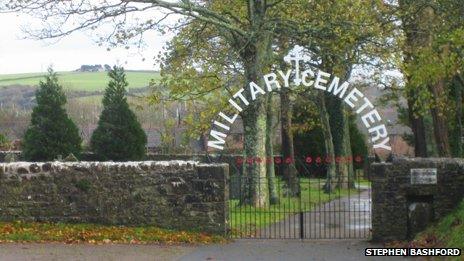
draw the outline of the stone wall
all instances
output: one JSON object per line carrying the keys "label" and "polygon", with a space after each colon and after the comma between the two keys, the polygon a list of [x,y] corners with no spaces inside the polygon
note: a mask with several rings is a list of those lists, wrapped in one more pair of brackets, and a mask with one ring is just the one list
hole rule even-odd
{"label": "stone wall", "polygon": [[[237,164],[237,159],[243,157],[243,155],[234,154],[218,155],[213,154],[209,155],[203,154],[162,154],[148,153],[146,156],[146,160],[151,161],[165,161],[180,160],[187,161],[191,160],[200,162],[205,163],[227,163],[229,166],[229,172],[231,176],[241,174],[242,168],[241,164]],[[86,161],[98,161],[98,158],[91,152],[84,152],[79,156],[79,160]],[[5,156],[11,152],[5,151],[0,151],[0,163],[5,162]],[[22,160],[22,151],[13,151],[16,161]],[[281,170],[282,164],[275,164],[275,172],[278,177],[282,171]],[[281,157],[278,155],[273,156],[276,158]],[[62,156],[66,157],[67,155]]]}
{"label": "stone wall", "polygon": [[[373,239],[378,241],[393,240],[404,240],[409,239],[432,223],[443,217],[452,211],[463,198],[464,194],[464,160],[460,159],[415,158],[411,159],[395,159],[389,163],[375,163],[371,165],[372,191],[372,230]],[[419,183],[432,183],[430,184],[420,184],[412,179],[411,169],[432,169],[436,169],[436,182],[431,179],[423,178]]]}
{"label": "stone wall", "polygon": [[214,233],[224,233],[226,228],[228,191],[227,180],[229,167],[225,164],[203,164],[191,161],[180,161],[158,162],[139,162],[115,163],[109,162],[87,162],[65,163],[54,162],[44,163],[0,163],[0,221],[22,220],[37,221],[87,222],[118,225],[153,225],[165,228],[184,229],[194,229]]}
{"label": "stone wall", "polygon": [[[193,160],[208,163],[225,163],[229,165],[229,172],[231,176],[238,175],[242,174],[243,169],[242,167],[242,163],[238,163],[238,159],[243,157],[243,155],[235,154],[224,154],[226,155],[212,154],[208,155],[202,154],[196,154],[192,155],[184,154],[155,154],[149,153],[147,155],[147,159],[156,161],[163,160]],[[275,164],[275,171],[277,176],[279,176],[281,172],[279,164]],[[275,155],[274,158],[280,157],[279,155]]]}
{"label": "stone wall", "polygon": [[[243,159],[243,155],[233,154],[227,154],[223,155],[213,154],[208,155],[202,154],[196,154],[192,155],[184,154],[159,154],[149,153],[146,157],[150,160],[156,161],[163,160],[161,161],[170,160],[193,160],[201,162],[210,163],[223,163],[228,164],[229,168],[229,173],[230,177],[236,177],[243,174],[243,165],[248,163],[239,163],[238,160]],[[229,195],[231,199],[240,199],[241,189],[242,191],[240,179],[236,178],[231,178],[229,184]],[[275,174],[277,176],[281,176],[283,164],[274,164]],[[280,155],[275,155],[274,159],[280,158]]]}
{"label": "stone wall", "polygon": [[[229,176],[241,175],[243,171],[242,165],[237,163],[237,158],[244,156],[242,155],[234,155],[230,154],[224,155],[188,154],[162,154],[148,153],[145,160],[154,161],[170,161],[174,160],[191,161],[191,160],[200,162],[205,163],[225,163],[229,165]],[[238,179],[233,179],[233,182],[230,183],[230,188],[229,190],[231,198],[236,199],[239,197],[240,188],[240,184],[238,183]],[[83,152],[79,157],[80,160],[85,161],[98,161],[98,158],[91,152]],[[5,162],[5,155],[8,153],[4,151],[0,151],[0,163]],[[281,172],[282,165],[275,164],[276,175],[279,176]],[[15,154],[15,158],[21,160],[22,158],[21,151],[17,151]],[[275,157],[279,157],[277,154]]]}

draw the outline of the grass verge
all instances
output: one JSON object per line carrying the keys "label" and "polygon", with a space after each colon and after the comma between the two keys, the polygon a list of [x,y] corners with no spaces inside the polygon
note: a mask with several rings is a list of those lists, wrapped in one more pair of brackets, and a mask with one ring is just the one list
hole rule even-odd
{"label": "grass verge", "polygon": [[170,230],[149,226],[137,227],[115,226],[110,226],[91,224],[44,223],[15,221],[17,222],[0,222],[0,243],[11,242],[36,242],[40,243],[51,242],[61,242],[70,244],[76,243],[106,244],[111,243],[134,244],[140,244],[157,243],[166,244],[197,243],[201,244],[218,243],[225,242],[224,238],[220,236],[206,234],[206,233]]}
{"label": "grass verge", "polygon": [[[456,209],[451,213],[440,220],[436,223],[417,235],[411,242],[391,242],[386,246],[393,247],[400,247],[423,248],[439,248],[443,247],[450,248],[457,248],[464,249],[464,201],[462,201]],[[462,260],[462,257],[450,257],[446,260]]]}
{"label": "grass verge", "polygon": [[462,201],[457,208],[453,212],[442,219],[436,224],[430,227],[425,231],[417,235],[413,243],[419,245],[427,245],[441,247],[457,247],[463,249],[464,247],[464,201]]}

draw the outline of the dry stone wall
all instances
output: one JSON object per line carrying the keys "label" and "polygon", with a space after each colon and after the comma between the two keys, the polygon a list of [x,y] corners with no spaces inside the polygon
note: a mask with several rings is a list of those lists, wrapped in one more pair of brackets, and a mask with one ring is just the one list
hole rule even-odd
{"label": "dry stone wall", "polygon": [[77,162],[73,163],[51,162],[40,163],[20,162],[0,164],[0,220],[5,221],[21,220],[30,221],[74,222],[87,222],[118,225],[153,225],[165,228],[197,230],[215,233],[224,233],[226,228],[228,189],[227,185],[228,169],[227,164],[203,164],[192,161],[147,161],[122,163],[102,162]]}

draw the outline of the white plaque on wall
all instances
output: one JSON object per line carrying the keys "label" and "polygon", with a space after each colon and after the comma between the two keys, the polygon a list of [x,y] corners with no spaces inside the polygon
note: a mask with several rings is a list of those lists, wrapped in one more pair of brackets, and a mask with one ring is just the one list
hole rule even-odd
{"label": "white plaque on wall", "polygon": [[437,169],[435,168],[420,168],[416,169],[410,169],[411,184],[437,184]]}

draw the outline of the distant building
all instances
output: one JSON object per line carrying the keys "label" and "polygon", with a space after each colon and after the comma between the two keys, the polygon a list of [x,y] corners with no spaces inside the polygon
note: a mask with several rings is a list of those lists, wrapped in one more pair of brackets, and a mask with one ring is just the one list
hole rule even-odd
{"label": "distant building", "polygon": [[[82,72],[100,72],[105,71],[105,70],[102,65],[98,64],[94,65],[81,65],[81,67],[75,71]],[[106,69],[106,64],[105,67]]]}
{"label": "distant building", "polygon": [[[410,156],[414,156],[414,148],[402,137],[406,134],[411,134],[412,132],[410,128],[400,123],[398,116],[398,110],[396,106],[381,106],[378,101],[378,98],[385,94],[385,91],[377,87],[373,86],[369,86],[363,90],[365,96],[369,98],[377,107],[378,111],[387,127],[388,133],[390,138],[389,145],[392,148],[391,153],[397,155]],[[385,160],[390,153],[390,151],[379,149],[375,152]],[[362,122],[358,119],[358,127],[369,139],[370,135],[365,127]],[[406,107],[407,105],[405,100],[399,101]],[[368,143],[368,148],[371,150],[372,144]]]}

